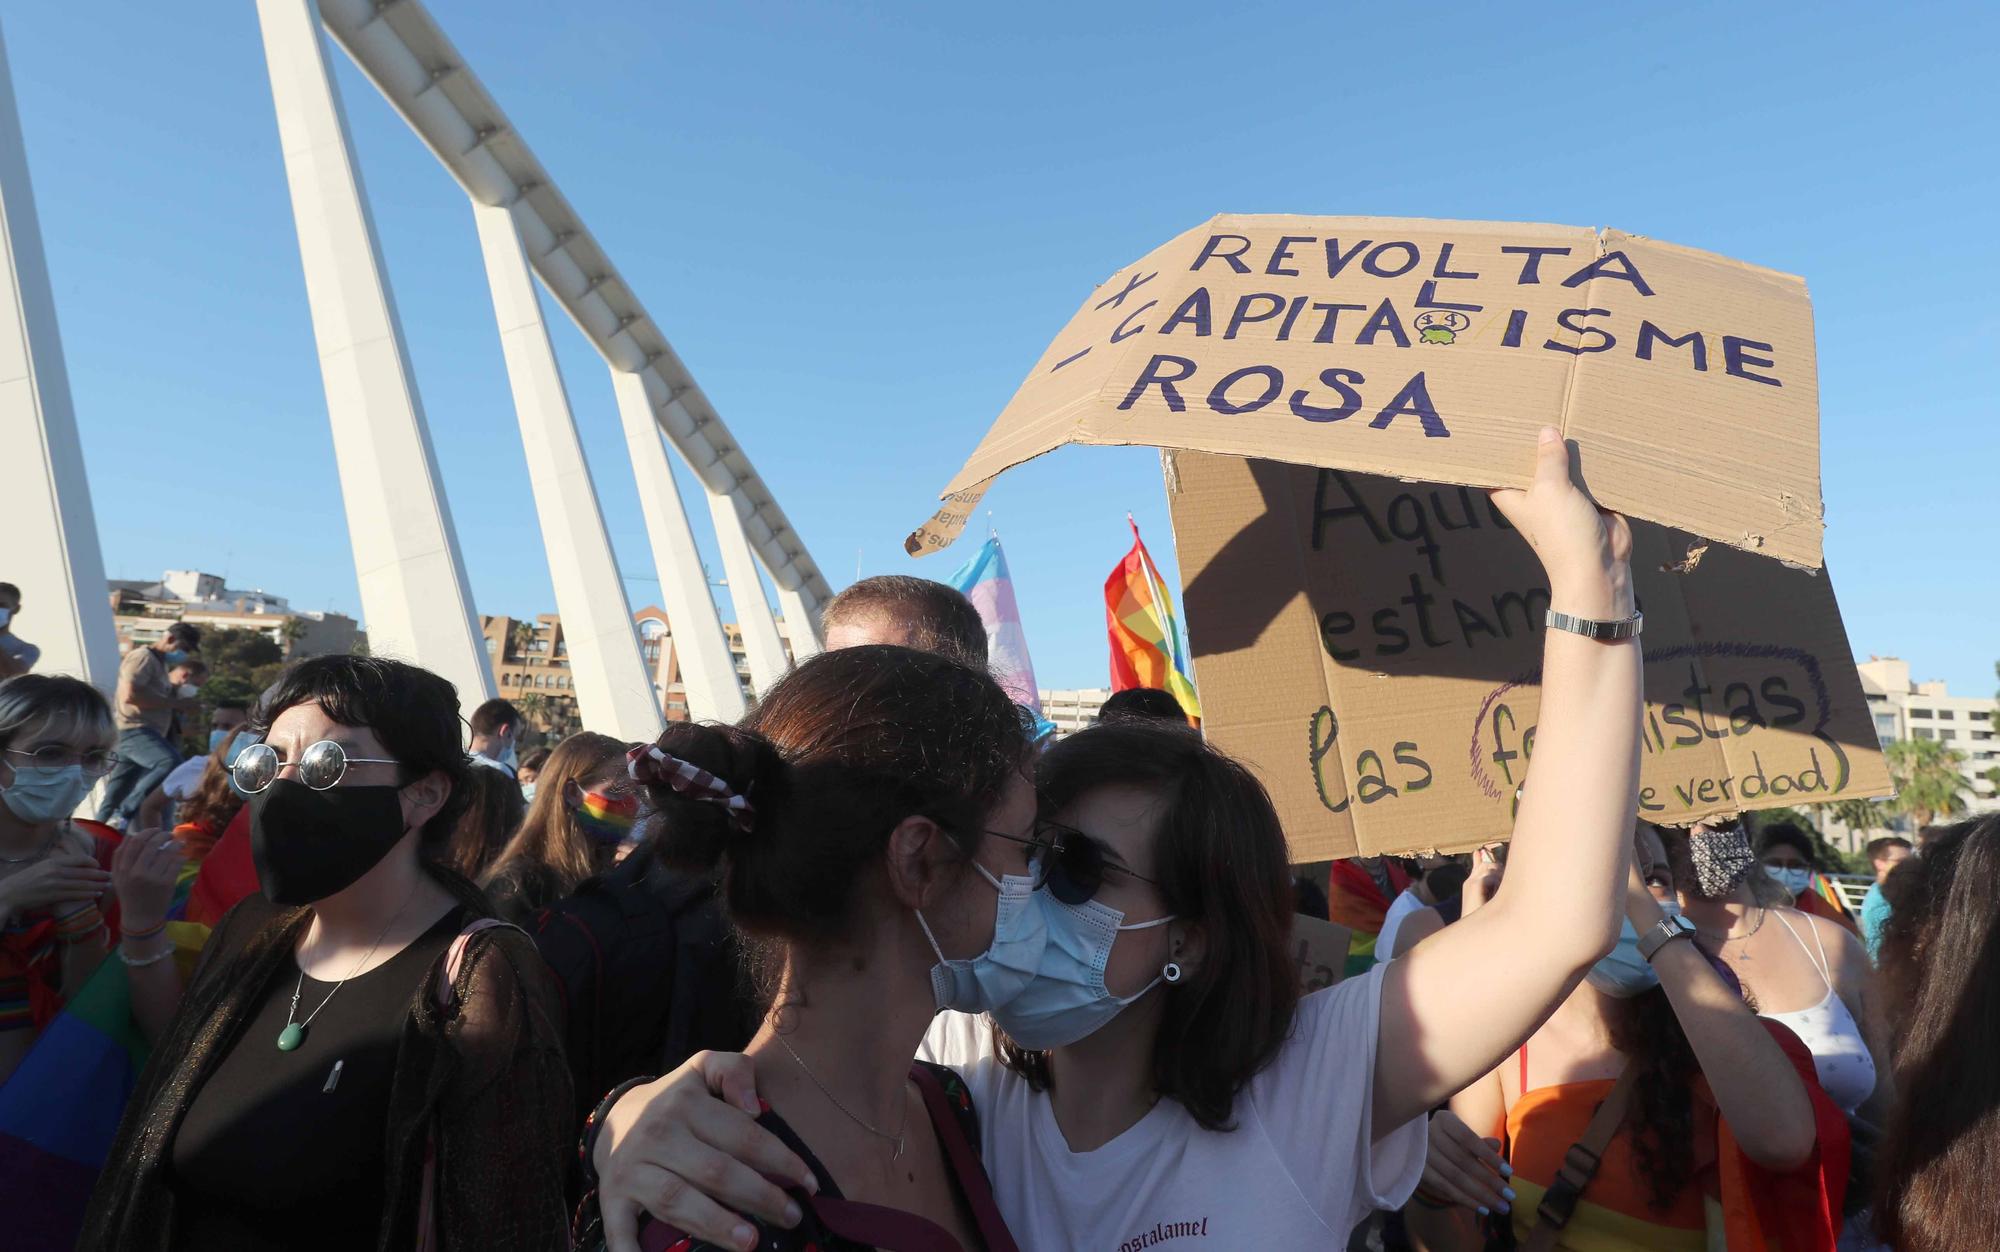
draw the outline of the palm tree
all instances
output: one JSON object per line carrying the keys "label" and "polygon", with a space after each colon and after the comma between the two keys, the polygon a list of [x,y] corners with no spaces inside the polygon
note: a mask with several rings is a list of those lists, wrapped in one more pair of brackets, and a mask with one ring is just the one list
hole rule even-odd
{"label": "palm tree", "polygon": [[305,620],[295,615],[287,618],[280,624],[278,633],[285,649],[285,653],[288,659],[296,652],[298,643],[309,632],[309,627]]}
{"label": "palm tree", "polygon": [[529,652],[536,638],[536,629],[533,623],[521,621],[514,624],[511,633],[511,644],[516,655],[524,655]]}
{"label": "palm tree", "polygon": [[539,692],[529,692],[513,697],[512,701],[523,716],[532,724],[541,725],[549,709],[550,702],[547,696]]}
{"label": "palm tree", "polygon": [[1882,805],[1875,800],[1858,798],[1848,798],[1812,806],[1824,820],[1835,821],[1857,836],[1868,831],[1887,828]]}
{"label": "palm tree", "polygon": [[1962,771],[1964,755],[1935,739],[1895,740],[1884,752],[1897,793],[1887,804],[1891,811],[1909,817],[1919,831],[1941,818],[1965,812],[1968,783]]}

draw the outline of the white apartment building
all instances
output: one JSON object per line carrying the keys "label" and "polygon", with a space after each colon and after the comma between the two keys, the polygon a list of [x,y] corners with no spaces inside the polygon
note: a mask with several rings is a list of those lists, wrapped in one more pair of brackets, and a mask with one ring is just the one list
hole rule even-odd
{"label": "white apartment building", "polygon": [[1110,688],[1090,688],[1086,689],[1044,689],[1039,692],[1043,715],[1056,726],[1055,737],[1059,739],[1096,724],[1100,707],[1113,694]]}
{"label": "white apartment building", "polygon": [[1993,697],[1952,695],[1942,681],[1911,683],[1909,663],[1895,657],[1873,657],[1856,665],[1879,740],[1885,746],[1898,739],[1937,740],[1965,756],[1963,769],[1968,781],[1968,811],[1975,814],[2000,810],[2000,794],[1985,774],[2000,764],[2000,708]]}

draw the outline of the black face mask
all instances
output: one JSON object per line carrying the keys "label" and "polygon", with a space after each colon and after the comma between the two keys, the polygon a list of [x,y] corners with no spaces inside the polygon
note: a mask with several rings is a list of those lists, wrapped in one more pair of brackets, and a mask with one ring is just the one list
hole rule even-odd
{"label": "black face mask", "polygon": [[398,788],[391,786],[341,786],[319,791],[291,779],[280,779],[249,799],[252,858],[266,899],[281,905],[301,905],[323,900],[353,884],[379,863],[405,833]]}

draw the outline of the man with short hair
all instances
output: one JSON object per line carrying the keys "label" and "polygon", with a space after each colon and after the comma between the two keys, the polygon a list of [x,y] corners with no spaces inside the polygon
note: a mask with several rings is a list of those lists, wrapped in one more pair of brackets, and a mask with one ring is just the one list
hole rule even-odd
{"label": "man with short hair", "polygon": [[173,683],[169,673],[195,657],[200,648],[201,628],[185,622],[175,622],[156,643],[132,647],[121,661],[113,707],[118,733],[118,763],[106,780],[96,818],[124,829],[149,793],[181,762],[181,754],[168,737],[177,714],[199,708],[198,695],[181,694],[187,686]]}
{"label": "man with short hair", "polygon": [[1866,893],[1860,912],[1860,926],[1865,946],[1872,960],[1877,957],[1884,927],[1891,913],[1891,907],[1882,889],[1882,884],[1897,865],[1911,856],[1914,850],[1909,840],[1899,836],[1886,836],[1869,841],[1866,848],[1875,880]]}
{"label": "man with short hair", "polygon": [[517,746],[522,717],[517,707],[505,699],[495,698],[482,703],[473,712],[470,719],[471,739],[468,751],[473,763],[505,773],[511,779],[516,778]]}
{"label": "man with short hair", "polygon": [[892,644],[943,655],[984,668],[988,655],[987,632],[977,610],[963,593],[945,584],[905,575],[881,575],[856,582],[832,598],[821,615],[827,651],[867,644]]}
{"label": "man with short hair", "polygon": [[20,612],[22,599],[20,589],[12,583],[0,581],[0,681],[30,672],[40,655],[39,648],[17,637],[12,630],[14,620]]}
{"label": "man with short hair", "polygon": [[[210,671],[206,662],[197,657],[190,657],[168,671],[169,684],[177,695],[184,698],[195,698],[208,679]],[[167,734],[167,740],[179,750],[186,732],[187,721],[179,710],[172,714]]]}
{"label": "man with short hair", "polygon": [[[191,756],[174,769],[141,803],[138,814],[138,829],[145,830],[172,826],[175,808],[194,794],[205,774],[210,760],[233,735],[245,728],[249,719],[249,707],[244,701],[224,701],[215,705],[210,714],[210,729],[205,753]],[[249,741],[240,736],[222,762],[224,769],[234,763],[234,757]]]}

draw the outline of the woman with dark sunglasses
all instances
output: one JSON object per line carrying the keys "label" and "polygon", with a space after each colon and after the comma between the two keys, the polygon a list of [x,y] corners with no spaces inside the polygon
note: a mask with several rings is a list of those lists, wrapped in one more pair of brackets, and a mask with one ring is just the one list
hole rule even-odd
{"label": "woman with dark sunglasses", "polygon": [[[1045,754],[1039,780],[1061,830],[1046,829],[1035,909],[1048,934],[1032,980],[989,1007],[1001,1039],[965,1017],[933,1023],[930,1055],[958,1067],[982,1112],[982,1143],[1002,1212],[1026,1248],[1121,1248],[1196,1236],[1224,1248],[1340,1246],[1368,1208],[1400,1206],[1416,1185],[1424,1160],[1425,1113],[1511,1053],[1617,938],[1639,764],[1640,660],[1629,571],[1630,531],[1572,485],[1564,444],[1545,430],[1532,487],[1494,493],[1497,504],[1540,555],[1557,612],[1547,636],[1533,774],[1520,800],[1506,880],[1488,905],[1396,961],[1301,999],[1290,938],[1291,896],[1284,837],[1268,798],[1250,773],[1185,732],[1116,725],[1086,731]],[[612,1203],[644,1205],[693,1229],[722,1228],[715,1201],[758,1216],[780,1214],[785,1198],[760,1175],[795,1177],[796,1161],[707,1092],[741,1103],[754,1085],[740,1062],[706,1055],[609,1114],[592,1153]]]}
{"label": "woman with dark sunglasses", "polygon": [[255,722],[264,739],[236,756],[231,777],[248,798],[251,844],[261,889],[224,916],[131,1098],[77,1246],[88,1249],[468,1249],[560,1247],[565,1237],[564,1171],[572,1111],[554,987],[528,936],[491,922],[483,895],[439,861],[465,800],[457,698],[450,684],[421,668],[382,658],[326,656],[299,662],[269,692]]}

